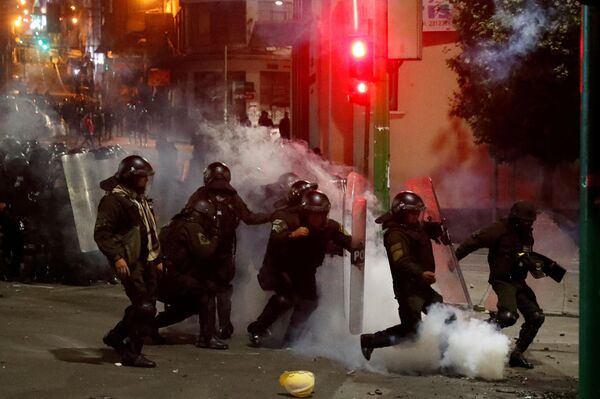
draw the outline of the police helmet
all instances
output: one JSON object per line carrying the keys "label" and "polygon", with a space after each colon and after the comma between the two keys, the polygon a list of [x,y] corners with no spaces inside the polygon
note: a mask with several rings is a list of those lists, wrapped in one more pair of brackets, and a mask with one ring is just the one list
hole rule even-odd
{"label": "police helmet", "polygon": [[10,154],[5,156],[2,163],[6,176],[13,178],[23,176],[29,164],[25,156],[21,152],[16,154]]}
{"label": "police helmet", "polygon": [[318,188],[318,184],[310,182],[306,180],[298,180],[292,184],[287,196],[287,201],[288,205],[300,205],[302,201],[304,195],[307,191],[311,190],[315,190]]}
{"label": "police helmet", "polygon": [[282,188],[287,190],[291,188],[293,184],[299,180],[299,176],[292,172],[288,172],[283,174],[279,177],[277,181],[278,183]]}
{"label": "police helmet", "polygon": [[142,157],[137,155],[130,155],[122,160],[119,165],[117,172],[115,176],[119,182],[126,183],[132,183],[132,179],[137,176],[151,176],[155,173],[152,167],[148,161]]}
{"label": "police helmet", "polygon": [[537,210],[534,204],[528,201],[520,200],[513,204],[510,210],[509,217],[510,219],[519,220],[530,222],[535,222],[537,215]]}
{"label": "police helmet", "polygon": [[207,185],[216,180],[224,180],[227,182],[231,182],[231,174],[230,170],[227,165],[221,162],[214,162],[208,165],[204,171],[204,184]]}
{"label": "police helmet", "polygon": [[392,202],[391,209],[392,215],[396,216],[401,214],[405,211],[422,211],[426,209],[425,203],[420,196],[413,192],[408,190],[406,191],[402,191],[395,196]]}
{"label": "police helmet", "polygon": [[301,205],[303,210],[308,212],[319,213],[328,213],[331,208],[331,204],[326,194],[318,190],[313,190],[308,191],[303,194]]}
{"label": "police helmet", "polygon": [[207,217],[211,219],[215,217],[216,215],[216,206],[207,200],[203,199],[199,199],[193,206],[192,209],[193,212],[200,214]]}

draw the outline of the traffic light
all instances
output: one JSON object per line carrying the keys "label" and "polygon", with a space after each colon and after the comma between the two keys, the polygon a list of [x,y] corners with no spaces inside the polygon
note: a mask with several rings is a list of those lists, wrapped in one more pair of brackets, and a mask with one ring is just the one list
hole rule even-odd
{"label": "traffic light", "polygon": [[351,57],[350,62],[350,76],[359,80],[370,81],[373,79],[373,49],[372,42],[368,36],[351,36],[349,43],[349,48]]}
{"label": "traffic light", "polygon": [[349,75],[352,80],[348,96],[348,102],[366,106],[369,102],[369,85],[372,80],[374,75],[373,70],[373,51],[372,40],[366,35],[352,35],[348,41],[348,49],[350,58],[349,63]]}
{"label": "traffic light", "polygon": [[370,96],[369,91],[369,82],[358,80],[353,83],[350,89],[348,96],[348,102],[364,106],[368,105]]}
{"label": "traffic light", "polygon": [[49,47],[48,41],[46,39],[40,38],[37,41],[37,43],[39,47],[42,51],[48,51]]}

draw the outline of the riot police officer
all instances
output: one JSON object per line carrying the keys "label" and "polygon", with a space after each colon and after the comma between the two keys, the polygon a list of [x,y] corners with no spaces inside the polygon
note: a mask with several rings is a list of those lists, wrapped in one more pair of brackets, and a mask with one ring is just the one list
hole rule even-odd
{"label": "riot police officer", "polygon": [[164,255],[165,276],[159,281],[158,298],[165,303],[165,311],[158,314],[155,320],[158,329],[181,321],[194,314],[199,314],[200,324],[199,337],[196,346],[214,349],[227,349],[228,345],[217,339],[215,335],[215,302],[216,288],[214,270],[207,261],[217,248],[219,241],[219,231],[216,221],[216,207],[205,199],[199,199],[191,210],[184,209],[181,213],[175,215],[169,225],[163,228],[159,236]]}
{"label": "riot police officer", "polygon": [[222,339],[229,339],[233,333],[234,328],[231,322],[231,299],[233,292],[233,287],[231,283],[234,277],[235,271],[236,229],[239,224],[240,220],[249,225],[263,224],[271,220],[271,213],[254,213],[249,210],[246,204],[231,185],[231,173],[226,164],[219,162],[213,162],[204,170],[204,185],[196,190],[189,199],[186,205],[187,210],[193,208],[198,200],[203,199],[213,204],[216,208],[218,221],[220,228],[220,237],[218,246],[210,261],[214,266],[216,276],[217,310],[219,324],[218,337]]}
{"label": "riot police officer", "polygon": [[[333,242],[349,251],[352,251],[352,237],[345,233],[339,223],[327,217],[332,204],[324,193],[309,187],[303,196],[299,207],[291,207],[278,211],[273,217],[271,233],[259,279],[262,289],[269,291],[275,291],[257,320],[248,325],[247,329],[252,346],[260,346],[262,338],[272,323],[288,309],[293,308],[292,316],[284,340],[284,344],[292,344],[301,334],[305,323],[318,305],[316,278],[317,268],[322,265],[329,243]],[[296,197],[296,191],[292,190],[290,194],[291,199]]]}
{"label": "riot police officer", "polygon": [[376,223],[382,224],[384,231],[384,241],[393,280],[393,289],[398,305],[398,312],[402,323],[372,334],[363,334],[360,339],[362,353],[369,361],[373,350],[377,348],[392,346],[414,337],[421,319],[421,312],[427,312],[428,307],[433,304],[443,302],[443,297],[430,286],[436,282],[435,271],[435,264],[431,240],[437,240],[441,234],[441,228],[433,228],[436,224],[424,224],[421,220],[421,214],[426,208],[424,202],[416,193],[409,191],[402,191],[394,197],[390,211],[376,219]]}
{"label": "riot police officer", "polygon": [[10,280],[19,278],[29,282],[29,276],[23,275],[21,268],[24,258],[26,236],[24,218],[27,214],[27,195],[30,182],[28,167],[29,165],[24,155],[17,148],[8,146],[14,142],[5,138],[4,142],[6,153],[2,160],[2,167],[0,171],[0,227],[3,233],[2,252],[7,261],[7,266],[3,272],[3,278]]}
{"label": "riot police officer", "polygon": [[160,246],[154,214],[145,193],[150,177],[154,175],[153,167],[143,158],[132,154],[121,161],[116,174],[100,183],[100,187],[106,192],[99,205],[94,234],[94,238],[99,248],[114,268],[124,287],[131,304],[126,308],[123,318],[103,339],[105,344],[112,347],[122,354],[123,365],[138,367],[156,367],[155,363],[142,354],[143,337],[151,334],[154,320],[157,273],[162,271]]}
{"label": "riot police officer", "polygon": [[511,367],[533,368],[532,364],[523,357],[523,353],[533,341],[538,331],[545,319],[544,313],[538,304],[534,292],[526,283],[528,268],[522,267],[518,260],[519,253],[531,253],[534,242],[533,235],[533,224],[536,219],[537,212],[534,204],[527,201],[518,201],[512,205],[508,218],[503,218],[489,226],[475,232],[457,248],[456,253],[458,260],[462,259],[472,252],[480,248],[489,248],[488,263],[490,268],[489,281],[498,298],[497,311],[489,320],[502,328],[508,327],[515,324],[519,316],[518,311],[524,316],[525,321],[521,328],[519,336],[514,349],[511,353],[509,363]]}

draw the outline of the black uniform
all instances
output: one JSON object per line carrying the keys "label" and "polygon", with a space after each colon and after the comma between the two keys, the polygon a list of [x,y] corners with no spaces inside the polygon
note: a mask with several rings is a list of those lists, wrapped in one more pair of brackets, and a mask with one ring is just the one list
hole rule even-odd
{"label": "black uniform", "polygon": [[[132,303],[125,310],[123,318],[109,333],[104,339],[105,343],[122,352],[124,364],[153,368],[154,364],[141,356],[143,336],[152,335],[155,310],[157,279],[157,266],[161,261],[160,252],[153,260],[149,248],[149,239],[153,248],[152,253],[160,251],[157,231],[147,229],[142,217],[141,212],[132,197],[116,192],[118,183],[114,177],[101,182],[101,186],[107,193],[100,201],[94,233],[94,238],[99,248],[113,266],[118,259],[126,260],[131,275],[122,281],[126,294]],[[135,196],[137,202],[144,201],[142,195]]]}
{"label": "black uniform", "polygon": [[8,264],[3,273],[5,278],[10,280],[24,277],[21,273],[21,266],[24,260],[26,239],[24,218],[28,215],[29,207],[28,193],[31,183],[27,162],[24,155],[19,153],[6,156],[2,161],[0,172],[0,202],[5,204],[4,210],[0,210],[0,228],[2,232],[2,252]]}
{"label": "black uniform", "polygon": [[262,268],[258,277],[260,285],[264,290],[275,291],[257,320],[248,326],[248,332],[258,340],[278,317],[292,306],[294,310],[284,341],[290,343],[300,336],[303,326],[318,304],[317,286],[315,277],[317,268],[322,265],[330,241],[350,251],[353,239],[344,232],[340,224],[328,218],[322,230],[311,229],[309,235],[305,237],[293,238],[289,234],[302,226],[306,226],[302,219],[302,212],[297,207],[284,209],[276,212],[273,217],[272,228]]}
{"label": "black uniform", "polygon": [[200,340],[209,341],[215,336],[215,278],[214,271],[207,261],[216,250],[219,241],[218,232],[211,226],[204,223],[190,211],[178,214],[174,217],[170,224],[162,229],[160,235],[161,246],[164,254],[164,265],[166,269],[166,275],[159,283],[158,298],[167,305],[166,310],[158,314],[156,318],[157,327],[164,327],[181,321],[194,314],[200,314]]}
{"label": "black uniform", "polygon": [[[525,282],[528,271],[525,267],[519,266],[518,253],[531,252],[534,242],[531,225],[522,225],[514,218],[506,218],[474,233],[457,248],[456,253],[458,260],[462,259],[470,253],[480,248],[489,248],[488,261],[490,269],[489,282],[498,297],[497,313],[490,319],[502,328],[508,327],[515,324],[518,318],[518,310],[524,316],[525,322],[522,327],[515,348],[518,355],[526,350],[533,340],[544,321],[545,316],[536,299],[534,292]],[[529,363],[526,367],[530,367]]]}
{"label": "black uniform", "polygon": [[373,348],[385,347],[395,345],[415,335],[423,312],[427,313],[427,309],[431,304],[443,302],[443,297],[422,280],[423,272],[435,272],[435,264],[431,240],[439,238],[430,235],[421,223],[414,225],[402,224],[395,220],[388,220],[383,223],[384,232],[384,243],[387,253],[392,276],[394,293],[398,304],[398,312],[402,323],[382,331],[361,336],[361,346],[367,350],[365,355],[368,359]]}
{"label": "black uniform", "polygon": [[203,199],[213,204],[217,210],[217,219],[220,231],[220,239],[216,250],[207,262],[214,271],[217,296],[217,310],[219,321],[219,337],[225,339],[230,337],[233,332],[233,326],[230,321],[231,315],[231,299],[233,292],[233,287],[231,283],[234,277],[235,273],[236,229],[241,221],[249,225],[263,224],[271,220],[271,213],[254,213],[250,211],[235,189],[225,180],[217,179],[196,190],[189,199],[186,205],[186,209],[191,209],[198,200]]}

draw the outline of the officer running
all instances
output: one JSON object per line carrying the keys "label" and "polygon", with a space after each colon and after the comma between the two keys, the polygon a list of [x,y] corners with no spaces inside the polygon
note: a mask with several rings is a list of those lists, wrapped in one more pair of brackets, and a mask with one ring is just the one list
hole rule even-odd
{"label": "officer running", "polygon": [[504,329],[515,324],[519,316],[518,311],[523,314],[525,321],[522,325],[518,339],[510,356],[509,365],[513,367],[533,368],[532,364],[523,357],[523,353],[533,341],[538,331],[545,319],[544,313],[538,304],[534,292],[525,282],[529,270],[518,262],[519,253],[531,253],[534,242],[533,235],[533,224],[536,219],[537,212],[535,207],[532,203],[525,201],[517,201],[511,208],[508,218],[503,218],[489,226],[475,232],[457,248],[456,253],[458,260],[462,259],[472,252],[480,248],[488,248],[488,262],[490,269],[489,282],[498,298],[497,311],[489,320]]}
{"label": "officer running", "polygon": [[436,282],[435,271],[435,264],[431,240],[439,240],[442,232],[440,225],[434,222],[421,222],[421,216],[426,207],[423,201],[416,193],[409,191],[402,191],[394,197],[390,211],[376,219],[376,223],[383,224],[384,234],[384,243],[388,257],[393,281],[393,289],[398,305],[398,312],[402,323],[372,334],[363,334],[360,339],[362,352],[365,358],[369,360],[374,349],[396,345],[405,340],[414,338],[421,320],[421,313],[426,312],[432,304],[444,302],[442,296],[430,286]]}

